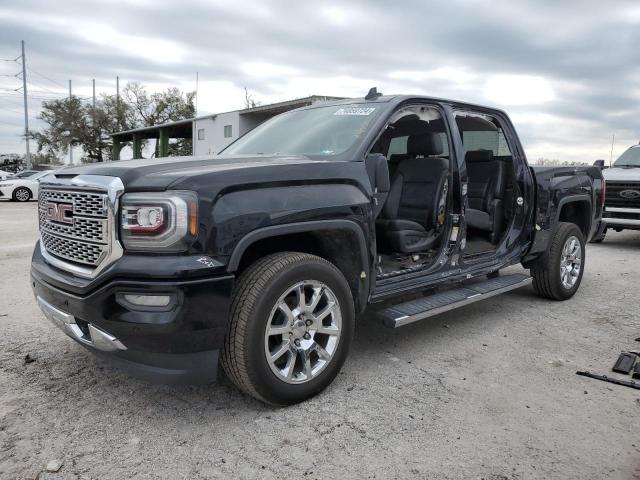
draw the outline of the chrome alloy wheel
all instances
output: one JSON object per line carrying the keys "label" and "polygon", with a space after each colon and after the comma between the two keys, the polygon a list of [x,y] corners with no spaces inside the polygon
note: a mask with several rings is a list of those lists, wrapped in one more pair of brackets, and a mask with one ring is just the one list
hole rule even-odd
{"label": "chrome alloy wheel", "polygon": [[565,242],[560,261],[560,276],[561,282],[564,288],[569,289],[573,288],[579,276],[582,263],[582,250],[580,242],[576,236],[569,236]]}
{"label": "chrome alloy wheel", "polygon": [[265,332],[265,354],[271,370],[281,380],[287,383],[296,384],[308,382],[322,372],[332,359],[337,349],[341,332],[341,310],[336,296],[328,286],[318,281],[303,281],[292,286],[279,298],[271,311]]}
{"label": "chrome alloy wheel", "polygon": [[15,195],[16,199],[21,202],[24,202],[29,200],[30,196],[29,191],[24,188],[20,188],[16,190]]}

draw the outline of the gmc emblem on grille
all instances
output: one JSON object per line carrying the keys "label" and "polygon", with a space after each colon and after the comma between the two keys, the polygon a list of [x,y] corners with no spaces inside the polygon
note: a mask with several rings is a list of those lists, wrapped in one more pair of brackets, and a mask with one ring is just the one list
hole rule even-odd
{"label": "gmc emblem on grille", "polygon": [[47,220],[67,224],[73,224],[73,219],[72,215],[73,209],[73,205],[71,204],[58,203],[48,202],[47,207],[46,216]]}
{"label": "gmc emblem on grille", "polygon": [[619,192],[619,196],[625,199],[635,199],[640,198],[640,191],[632,189],[627,189]]}

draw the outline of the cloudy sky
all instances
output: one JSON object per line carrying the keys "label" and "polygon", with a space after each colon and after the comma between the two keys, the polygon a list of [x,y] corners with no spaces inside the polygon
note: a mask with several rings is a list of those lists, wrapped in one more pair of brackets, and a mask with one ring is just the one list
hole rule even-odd
{"label": "cloudy sky", "polygon": [[615,132],[614,157],[640,138],[640,4],[639,0],[587,1],[516,0],[508,1],[448,0],[307,2],[303,1],[133,0],[95,3],[87,0],[23,0],[0,5],[0,122],[0,152],[24,152],[20,134],[23,127],[21,79],[12,76],[22,68],[11,60],[20,55],[20,40],[26,41],[29,88],[30,121],[36,127],[42,124],[35,120],[42,100],[67,96],[69,78],[73,81],[73,93],[88,98],[91,94],[91,79],[95,77],[98,92],[115,93],[115,78],[120,75],[121,83],[138,80],[153,90],[173,86],[192,91],[199,71],[199,114],[226,111],[242,107],[245,85],[262,104],[310,95],[361,96],[373,85],[386,94],[412,93],[451,98],[506,108],[519,131],[530,161],[540,157],[591,162],[598,158],[609,159],[612,136]]}

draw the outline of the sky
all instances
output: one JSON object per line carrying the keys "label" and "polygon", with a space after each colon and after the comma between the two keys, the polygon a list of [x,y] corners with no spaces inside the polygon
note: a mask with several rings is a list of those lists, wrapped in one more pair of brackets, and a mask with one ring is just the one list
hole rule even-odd
{"label": "sky", "polygon": [[31,129],[43,128],[37,117],[42,100],[68,96],[68,80],[72,80],[73,93],[90,101],[92,79],[96,80],[97,92],[115,93],[117,75],[122,85],[129,81],[139,81],[153,91],[173,86],[194,91],[198,71],[198,114],[235,110],[244,106],[244,86],[263,104],[311,95],[362,97],[373,85],[385,94],[416,94],[455,99],[502,108],[508,112],[519,133],[530,162],[542,158],[593,163],[594,159],[610,159],[614,134],[613,158],[640,140],[640,4],[637,0],[591,1],[512,0],[508,1],[450,0],[361,0],[336,2],[215,0],[113,0],[98,3],[87,0],[24,0],[0,4],[0,153],[24,153],[24,117],[19,63],[11,61],[20,55],[20,41],[25,40]]}

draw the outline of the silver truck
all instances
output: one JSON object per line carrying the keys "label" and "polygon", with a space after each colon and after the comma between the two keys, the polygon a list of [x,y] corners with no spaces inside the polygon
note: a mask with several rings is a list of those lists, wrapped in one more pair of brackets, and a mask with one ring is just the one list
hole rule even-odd
{"label": "silver truck", "polygon": [[[629,147],[613,164],[612,167],[603,170],[606,187],[605,207],[598,231],[591,242],[603,242],[609,228],[619,232],[626,229],[635,230],[640,230],[640,144]],[[604,161],[596,161],[600,166],[604,167]]]}

